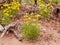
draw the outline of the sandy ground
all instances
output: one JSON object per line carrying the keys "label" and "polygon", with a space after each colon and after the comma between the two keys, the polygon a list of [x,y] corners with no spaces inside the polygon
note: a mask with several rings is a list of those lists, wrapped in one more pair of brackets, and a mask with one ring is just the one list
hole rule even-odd
{"label": "sandy ground", "polygon": [[1,39],[0,40],[0,45],[60,45],[60,22],[55,20],[50,20],[52,21],[40,21],[41,25],[42,25],[41,28],[41,32],[39,37],[36,41],[32,42],[29,42],[25,40],[21,41],[18,41],[15,37],[14,35],[9,33],[10,34],[6,35]]}

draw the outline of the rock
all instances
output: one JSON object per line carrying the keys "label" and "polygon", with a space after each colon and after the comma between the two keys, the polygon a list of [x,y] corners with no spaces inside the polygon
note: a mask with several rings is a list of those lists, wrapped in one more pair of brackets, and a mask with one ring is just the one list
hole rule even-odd
{"label": "rock", "polygon": [[0,31],[1,33],[4,29],[4,28],[1,24],[0,26]]}

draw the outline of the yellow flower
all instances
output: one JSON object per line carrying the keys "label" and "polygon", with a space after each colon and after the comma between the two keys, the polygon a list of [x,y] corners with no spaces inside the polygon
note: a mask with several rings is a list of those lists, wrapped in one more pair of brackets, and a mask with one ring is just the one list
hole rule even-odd
{"label": "yellow flower", "polygon": [[10,17],[13,17],[13,15],[10,15]]}
{"label": "yellow flower", "polygon": [[47,12],[46,8],[45,10],[44,8],[44,12]]}
{"label": "yellow flower", "polygon": [[30,16],[28,19],[31,20]]}
{"label": "yellow flower", "polygon": [[33,13],[32,11],[31,16],[35,14]]}
{"label": "yellow flower", "polygon": [[8,6],[10,5],[5,3],[3,6]]}
{"label": "yellow flower", "polygon": [[2,11],[5,12],[9,9],[5,9],[5,10]]}
{"label": "yellow flower", "polygon": [[17,8],[18,11],[20,8]]}
{"label": "yellow flower", "polygon": [[16,9],[16,7],[15,7],[11,9]]}
{"label": "yellow flower", "polygon": [[2,21],[6,20],[4,19],[6,18],[2,18]]}
{"label": "yellow flower", "polygon": [[25,15],[24,18],[27,18],[29,16]]}
{"label": "yellow flower", "polygon": [[28,13],[25,13],[27,14],[23,17],[26,18],[28,17]]}
{"label": "yellow flower", "polygon": [[35,17],[40,17],[42,15],[36,14]]}
{"label": "yellow flower", "polygon": [[28,15],[28,13],[25,14]]}
{"label": "yellow flower", "polygon": [[36,21],[36,19],[33,19],[33,21]]}
{"label": "yellow flower", "polygon": [[8,7],[9,10],[11,7]]}
{"label": "yellow flower", "polygon": [[43,4],[38,5],[41,7],[45,7],[45,5]]}
{"label": "yellow flower", "polygon": [[7,16],[9,16],[9,14],[7,13],[4,14]]}
{"label": "yellow flower", "polygon": [[21,3],[17,2],[17,5],[20,6],[20,4]]}

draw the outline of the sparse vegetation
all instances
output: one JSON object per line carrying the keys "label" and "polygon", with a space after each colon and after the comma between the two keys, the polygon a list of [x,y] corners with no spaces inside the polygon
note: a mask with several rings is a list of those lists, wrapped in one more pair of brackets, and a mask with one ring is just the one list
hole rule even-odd
{"label": "sparse vegetation", "polygon": [[[0,18],[0,24],[7,24],[11,23],[12,18],[17,14],[19,10],[20,4],[21,3],[15,1],[13,2],[12,2],[8,4],[9,3],[4,3],[3,6],[0,7],[5,9],[1,10],[0,13],[1,11],[0,15],[1,13]],[[5,7],[6,8],[4,8],[4,7]]]}
{"label": "sparse vegetation", "polygon": [[[54,35],[53,35],[54,33],[52,33],[52,35],[51,35],[51,32],[52,32],[53,29],[54,31],[56,31],[56,28],[57,30],[60,30],[60,28],[59,28],[60,27],[60,0],[0,0],[0,31],[2,34],[1,34],[0,38],[3,37],[6,33],[10,33],[10,31],[13,31],[14,34],[17,38],[22,39],[20,41],[22,41],[23,39],[29,40],[29,41],[35,41],[36,39],[38,39],[38,37],[40,37],[40,34],[41,34],[41,38],[39,38],[40,40],[39,41],[41,41],[42,37],[44,41],[42,41],[43,42],[45,41],[46,42],[47,41],[51,43],[49,40],[52,40],[55,39],[56,37],[59,37],[59,35],[52,39],[51,37],[53,37]],[[52,31],[48,33],[48,31]],[[45,27],[47,27],[47,29]],[[57,28],[59,28],[59,29],[57,29]],[[58,27],[59,24],[59,27]],[[47,33],[48,33],[48,36]],[[44,45],[44,44],[41,44]],[[45,21],[45,20],[47,20]],[[50,35],[49,34],[50,33]],[[57,33],[55,35],[57,34]],[[44,38],[46,38],[44,39]],[[57,23],[56,22],[57,22]],[[46,31],[47,31],[47,32]],[[50,38],[51,38],[51,39]],[[46,41],[45,41],[46,40]],[[40,44],[39,44],[40,45]],[[48,45],[48,44],[47,45]]]}
{"label": "sparse vegetation", "polygon": [[36,40],[38,37],[40,32],[38,26],[32,23],[28,24],[24,24],[22,30],[24,40],[25,39],[31,41]]}
{"label": "sparse vegetation", "polygon": [[22,30],[23,38],[28,40],[32,41],[38,38],[39,34],[40,34],[40,30],[38,26],[38,18],[41,16],[38,14],[37,13],[34,17],[34,13],[29,14],[31,15],[27,14],[24,16],[24,21]]}

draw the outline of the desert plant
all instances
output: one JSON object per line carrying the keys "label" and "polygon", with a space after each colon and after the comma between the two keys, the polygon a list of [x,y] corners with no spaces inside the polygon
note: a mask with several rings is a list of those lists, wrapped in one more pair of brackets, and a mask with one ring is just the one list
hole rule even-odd
{"label": "desert plant", "polygon": [[[19,2],[14,1],[12,2],[8,4],[9,3],[5,3],[2,5],[6,8],[0,11],[1,12],[0,15],[1,13],[0,18],[0,25],[2,23],[9,24],[10,23],[12,18],[14,17],[12,16],[15,16],[19,10],[20,4]],[[3,8],[2,6],[1,8]]]}
{"label": "desert plant", "polygon": [[26,15],[24,17],[24,23],[38,23],[38,20],[40,16],[41,15],[32,13],[31,14],[26,13]]}
{"label": "desert plant", "polygon": [[38,18],[41,16],[38,14],[35,15],[34,13],[28,14],[27,12],[26,15],[24,17],[23,26],[22,30],[23,38],[28,40],[32,41],[38,38],[39,34],[40,30],[39,32],[38,22]]}
{"label": "desert plant", "polygon": [[40,13],[39,13],[41,16],[41,18],[46,19],[50,17],[50,12],[52,8],[51,3],[47,3],[42,0],[38,0],[38,5],[40,6],[38,6]]}
{"label": "desert plant", "polygon": [[32,41],[38,38],[39,34],[39,32],[40,32],[38,27],[36,27],[38,26],[32,23],[28,23],[30,24],[24,24],[22,30],[23,38],[27,40]]}

